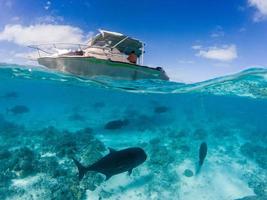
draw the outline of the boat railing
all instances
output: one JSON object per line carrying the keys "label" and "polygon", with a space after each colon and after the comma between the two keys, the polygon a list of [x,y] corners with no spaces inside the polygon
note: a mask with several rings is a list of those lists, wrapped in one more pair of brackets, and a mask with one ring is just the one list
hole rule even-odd
{"label": "boat railing", "polygon": [[75,51],[79,50],[83,50],[89,46],[84,44],[66,43],[51,43],[49,44],[45,44],[31,45],[27,46],[32,49],[37,50],[38,54],[38,57],[48,56],[52,56],[58,54],[60,54],[60,52],[64,52],[65,49],[65,52]]}
{"label": "boat railing", "polygon": [[[52,55],[56,53],[58,53],[59,50],[67,50],[72,51],[83,50],[83,51],[89,48],[101,49],[102,50],[107,54],[115,54],[120,55],[123,53],[116,53],[112,52],[112,48],[103,46],[94,46],[82,44],[66,43],[52,43],[50,44],[46,44],[30,45],[28,46],[29,48],[37,50],[39,53],[40,58],[42,56],[41,53],[41,52],[48,55]],[[97,53],[92,51],[91,53],[93,53],[97,54]]]}
{"label": "boat railing", "polygon": [[[121,52],[117,52],[113,50],[116,49],[111,47],[106,46],[88,45],[83,44],[67,43],[52,43],[48,44],[43,44],[33,45],[27,46],[30,48],[36,50],[36,53],[31,55],[30,59],[35,60],[41,57],[47,57],[66,56],[71,56],[75,55],[75,52],[79,52],[78,53],[83,50],[82,55],[89,53],[92,56],[98,58],[96,57],[102,56],[104,55],[107,59],[116,60],[122,60],[123,62],[127,62],[127,55]],[[98,49],[102,51],[98,52],[93,49]],[[81,54],[76,54],[79,55]]]}

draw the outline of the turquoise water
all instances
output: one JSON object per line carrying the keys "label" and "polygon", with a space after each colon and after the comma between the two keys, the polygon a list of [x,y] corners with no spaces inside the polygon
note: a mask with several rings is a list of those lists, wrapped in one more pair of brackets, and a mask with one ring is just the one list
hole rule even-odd
{"label": "turquoise water", "polygon": [[[194,84],[188,84],[160,81],[140,81],[134,82],[118,81],[102,78],[89,80],[38,68],[1,64],[0,70],[0,199],[139,199],[224,200],[245,199],[266,199],[267,191],[267,69],[250,69],[237,74]],[[108,147],[118,150],[129,147],[140,147],[149,155],[146,161],[134,169],[130,177],[127,172],[116,175],[105,181],[105,176],[99,173],[88,172],[82,181],[78,182],[78,171],[70,157],[75,157],[85,165],[91,164],[109,153]],[[200,173],[196,174],[199,147],[202,142],[207,142],[208,152]],[[105,129],[106,124],[114,120],[128,121],[115,129]]]}

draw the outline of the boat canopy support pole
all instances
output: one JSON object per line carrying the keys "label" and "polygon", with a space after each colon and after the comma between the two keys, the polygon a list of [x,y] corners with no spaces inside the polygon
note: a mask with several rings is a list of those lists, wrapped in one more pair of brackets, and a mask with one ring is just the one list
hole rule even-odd
{"label": "boat canopy support pole", "polygon": [[143,43],[142,42],[142,47],[141,52],[142,50],[141,54],[142,52],[141,57],[141,65],[144,65],[144,55],[145,51],[144,48],[145,44]]}
{"label": "boat canopy support pole", "polygon": [[114,48],[123,42],[129,37],[127,36],[124,38],[116,44],[110,48]]}

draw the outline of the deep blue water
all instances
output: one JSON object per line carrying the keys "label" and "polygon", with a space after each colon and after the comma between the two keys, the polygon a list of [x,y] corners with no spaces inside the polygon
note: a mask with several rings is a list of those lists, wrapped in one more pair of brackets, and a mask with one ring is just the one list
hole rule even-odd
{"label": "deep blue water", "polygon": [[[267,195],[267,69],[250,69],[237,74],[194,84],[186,84],[153,80],[130,82],[101,78],[89,80],[33,67],[16,66],[1,64],[0,70],[0,199],[156,199],[207,200],[266,199]],[[95,172],[88,172],[82,181],[78,181],[78,171],[70,157],[74,157],[88,166],[109,153],[108,147],[118,150],[128,147],[140,147],[147,153],[148,159],[141,165],[135,168],[130,176],[126,172],[112,177],[105,182],[105,176]],[[199,145],[206,141],[208,148],[207,156],[199,174],[195,174],[198,161]],[[112,129],[105,129],[106,124],[115,120],[128,121]]]}

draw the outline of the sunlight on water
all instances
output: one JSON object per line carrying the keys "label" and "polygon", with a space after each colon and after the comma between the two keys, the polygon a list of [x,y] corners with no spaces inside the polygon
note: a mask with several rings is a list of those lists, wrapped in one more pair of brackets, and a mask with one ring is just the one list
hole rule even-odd
{"label": "sunlight on water", "polygon": [[[266,199],[267,187],[267,88],[267,69],[252,69],[233,75],[199,83],[189,84],[150,80],[133,82],[113,80],[105,78],[86,79],[39,69],[20,66],[11,66],[2,64],[0,70],[0,199],[150,199],[212,200],[257,199]],[[77,168],[72,160],[73,156],[84,165],[88,166],[110,153],[108,148],[119,150],[130,147],[140,147],[145,151],[148,157],[144,163],[133,169],[131,176],[127,172],[116,175],[107,180],[103,174],[90,171],[79,182]],[[206,142],[208,147],[207,156],[199,173],[197,175],[199,147],[202,142]]]}

